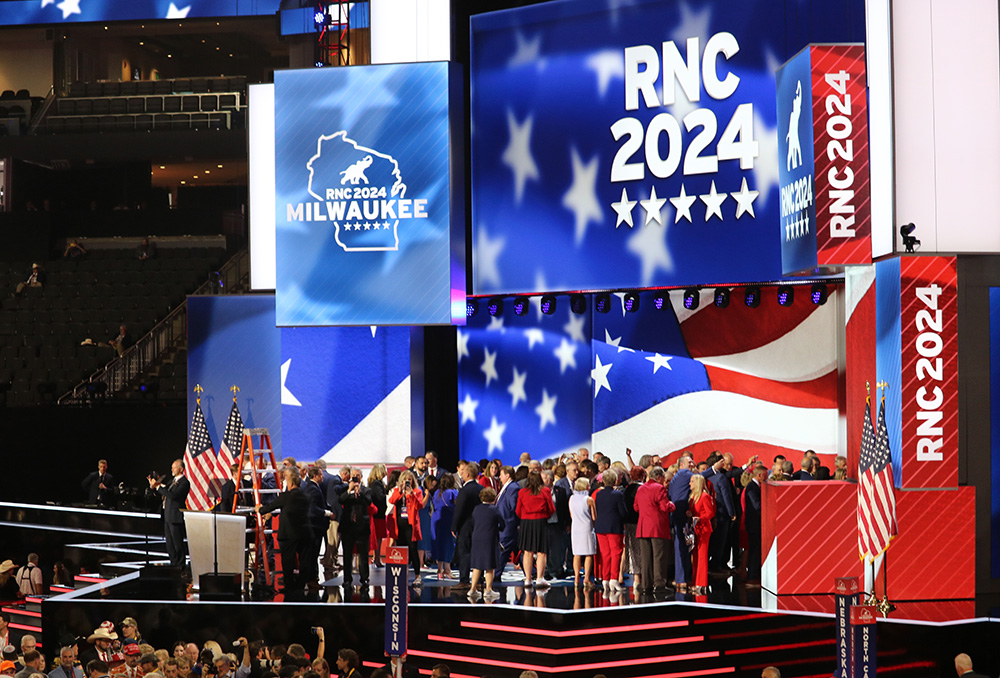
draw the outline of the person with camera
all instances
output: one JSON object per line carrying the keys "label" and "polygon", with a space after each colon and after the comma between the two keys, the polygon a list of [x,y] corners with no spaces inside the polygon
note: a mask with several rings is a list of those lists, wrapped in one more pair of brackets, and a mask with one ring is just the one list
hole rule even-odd
{"label": "person with camera", "polygon": [[414,585],[418,586],[422,584],[418,553],[418,545],[422,536],[419,512],[428,499],[418,486],[415,474],[411,471],[404,471],[400,475],[396,485],[391,491],[387,499],[387,528],[389,536],[396,545],[408,547],[410,563],[415,573]]}
{"label": "person with camera", "polygon": [[340,525],[340,541],[342,546],[343,570],[343,581],[345,585],[353,585],[353,554],[357,549],[359,574],[362,586],[368,586],[370,573],[368,555],[370,535],[370,521],[369,509],[372,505],[371,491],[362,484],[362,476],[360,470],[353,470],[345,488],[340,491],[339,500],[342,510]]}
{"label": "person with camera", "polygon": [[299,596],[302,592],[302,584],[299,573],[305,568],[305,560],[311,552],[312,531],[308,516],[309,508],[309,500],[300,488],[301,478],[295,467],[284,470],[284,491],[271,502],[263,506],[259,504],[255,507],[255,511],[262,515],[281,509],[278,528],[278,541],[282,567],[283,590],[286,596]]}
{"label": "person with camera", "polygon": [[184,523],[181,510],[185,508],[186,499],[190,490],[190,484],[185,475],[184,463],[180,458],[172,462],[171,471],[172,479],[168,485],[164,486],[160,478],[155,474],[148,476],[149,488],[163,499],[164,527],[167,551],[172,567],[183,567],[185,563]]}

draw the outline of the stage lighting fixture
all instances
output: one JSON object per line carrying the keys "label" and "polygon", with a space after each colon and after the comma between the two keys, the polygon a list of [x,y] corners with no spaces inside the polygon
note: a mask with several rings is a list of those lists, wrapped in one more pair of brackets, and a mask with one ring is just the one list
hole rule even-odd
{"label": "stage lighting fixture", "polygon": [[789,285],[783,285],[778,287],[777,296],[777,300],[780,306],[791,306],[794,302],[794,287]]}
{"label": "stage lighting fixture", "polygon": [[652,300],[654,307],[658,310],[663,310],[666,300],[666,296],[661,294],[657,294]]}
{"label": "stage lighting fixture", "polygon": [[543,295],[540,301],[540,308],[543,314],[550,315],[554,313],[556,309],[556,297],[553,295]]}
{"label": "stage lighting fixture", "polygon": [[914,253],[914,246],[919,251],[921,241],[912,235],[916,227],[913,223],[909,223],[900,227],[900,232],[906,253]]}
{"label": "stage lighting fixture", "polygon": [[728,307],[730,299],[730,292],[728,288],[716,288],[714,294],[714,305],[719,308],[724,308]]}
{"label": "stage lighting fixture", "polygon": [[811,299],[814,304],[819,305],[825,304],[828,298],[828,290],[826,284],[818,283],[812,286],[811,291]]}
{"label": "stage lighting fixture", "polygon": [[474,299],[467,299],[467,318],[470,318],[476,316],[479,310],[479,305],[478,300]]}
{"label": "stage lighting fixture", "polygon": [[587,300],[584,294],[577,293],[570,296],[570,307],[572,312],[577,315],[585,313],[587,306]]}
{"label": "stage lighting fixture", "polygon": [[683,298],[683,305],[686,310],[694,310],[698,308],[700,301],[700,292],[698,288],[688,288],[684,291]]}
{"label": "stage lighting fixture", "polygon": [[516,316],[523,316],[528,312],[530,304],[529,298],[524,296],[519,296],[514,299],[513,304],[513,309]]}
{"label": "stage lighting fixture", "polygon": [[625,311],[630,312],[636,312],[639,310],[640,302],[639,294],[629,292],[624,295],[623,302]]}
{"label": "stage lighting fixture", "polygon": [[610,309],[611,303],[610,295],[607,293],[602,293],[594,295],[594,309],[600,313],[608,313]]}
{"label": "stage lighting fixture", "polygon": [[497,316],[502,315],[504,304],[502,297],[494,297],[489,300],[487,307],[490,316]]}
{"label": "stage lighting fixture", "polygon": [[317,9],[314,14],[314,23],[318,30],[326,24],[326,14],[321,9]]}
{"label": "stage lighting fixture", "polygon": [[744,288],[744,301],[746,306],[752,308],[757,308],[760,303],[760,288],[757,286],[752,286]]}

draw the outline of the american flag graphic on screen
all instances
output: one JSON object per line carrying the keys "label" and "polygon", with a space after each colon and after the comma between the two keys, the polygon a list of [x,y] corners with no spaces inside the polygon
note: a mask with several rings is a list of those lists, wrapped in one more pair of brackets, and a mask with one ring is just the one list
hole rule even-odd
{"label": "american flag graphic on screen", "polygon": [[207,428],[200,401],[196,406],[192,422],[187,445],[184,456],[184,461],[186,472],[190,485],[190,490],[187,500],[188,509],[205,511],[211,509],[214,505],[211,489],[212,480],[216,472],[217,462],[213,446]]}
{"label": "american flag graphic on screen", "polygon": [[887,549],[891,540],[898,532],[894,491],[894,481],[885,418],[884,397],[880,406],[877,432],[872,429],[870,402],[866,405],[865,417],[859,464],[858,517],[859,554],[861,558],[872,561]]}

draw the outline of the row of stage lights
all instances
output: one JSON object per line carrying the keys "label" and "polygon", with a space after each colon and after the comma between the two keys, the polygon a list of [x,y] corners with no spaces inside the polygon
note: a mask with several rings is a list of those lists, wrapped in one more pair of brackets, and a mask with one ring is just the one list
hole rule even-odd
{"label": "row of stage lights", "polygon": [[[777,301],[780,306],[791,306],[795,299],[795,285],[779,285],[777,289]],[[757,308],[761,301],[761,288],[757,286],[743,287],[743,300],[746,307]],[[816,305],[824,305],[828,298],[828,287],[822,283],[813,284],[810,290],[810,301]],[[685,309],[694,310],[698,308],[700,303],[700,288],[692,287],[684,290],[683,305]],[[715,289],[713,297],[713,305],[719,308],[729,307],[732,292],[729,288],[720,287]],[[600,313],[608,313],[612,306],[612,295],[608,293],[598,293],[594,295],[594,310]],[[586,295],[579,293],[569,295],[570,308],[575,315],[585,313],[587,306]],[[499,316],[503,314],[505,305],[504,297],[490,297],[485,305],[490,316]],[[526,315],[530,308],[530,298],[526,296],[518,296],[513,299],[511,306],[516,316]],[[540,309],[543,314],[550,315],[555,312],[557,304],[557,295],[547,294],[540,298]],[[639,294],[634,292],[624,293],[623,304],[626,312],[635,312],[639,310],[640,300]],[[478,314],[480,306],[479,299],[467,299],[467,317],[473,317]],[[652,303],[657,310],[663,310],[666,304],[667,293],[653,296]]]}

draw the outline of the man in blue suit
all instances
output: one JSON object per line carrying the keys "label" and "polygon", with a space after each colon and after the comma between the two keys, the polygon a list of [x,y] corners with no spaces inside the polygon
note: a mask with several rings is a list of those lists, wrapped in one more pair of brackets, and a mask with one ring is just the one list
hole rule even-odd
{"label": "man in blue suit", "polygon": [[496,500],[496,508],[504,523],[504,527],[501,532],[498,547],[497,569],[494,576],[495,581],[499,582],[504,568],[512,553],[516,549],[519,519],[516,513],[517,500],[520,487],[517,483],[513,481],[514,469],[510,466],[502,466],[499,475],[502,485]]}
{"label": "man in blue suit", "polygon": [[[731,541],[737,515],[737,500],[735,490],[729,473],[732,467],[732,455],[727,453],[720,456],[716,451],[707,460],[711,466],[708,478],[715,490],[716,504],[716,516],[715,527],[710,538],[709,555],[709,571],[726,572]],[[720,469],[718,466],[720,459],[722,464]]]}
{"label": "man in blue suit", "polygon": [[[678,460],[678,471],[671,480],[668,487],[668,497],[675,506],[675,510],[670,514],[671,530],[674,542],[675,556],[674,580],[679,584],[685,584],[692,579],[692,573],[690,553],[683,534],[684,527],[690,519],[687,514],[689,508],[690,480],[693,474],[697,472],[694,467],[693,459],[690,453],[684,452]],[[708,479],[723,465],[720,459],[712,466],[700,474]]]}

